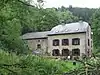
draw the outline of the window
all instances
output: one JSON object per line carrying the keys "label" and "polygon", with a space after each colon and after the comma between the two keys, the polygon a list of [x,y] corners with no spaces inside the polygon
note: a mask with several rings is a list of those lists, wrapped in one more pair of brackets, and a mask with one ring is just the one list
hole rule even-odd
{"label": "window", "polygon": [[91,39],[91,48],[93,45],[93,43]]}
{"label": "window", "polygon": [[37,42],[40,42],[40,40],[37,40]]}
{"label": "window", "polygon": [[73,49],[72,51],[72,55],[75,56],[80,56],[80,49]]}
{"label": "window", "polygon": [[60,54],[58,49],[54,49],[52,52],[52,55],[55,56],[59,56]]}
{"label": "window", "polygon": [[88,38],[88,46],[90,46],[90,40]]}
{"label": "window", "polygon": [[41,46],[40,44],[37,44],[37,49],[42,47]]}
{"label": "window", "polygon": [[88,52],[88,57],[90,54],[90,50],[88,48],[87,54]]}
{"label": "window", "polygon": [[69,45],[69,40],[67,39],[62,39],[62,45],[65,45],[63,46],[68,45]]}
{"label": "window", "polygon": [[80,45],[80,39],[79,38],[76,38],[72,39],[72,45]]}
{"label": "window", "polygon": [[62,52],[62,56],[69,56],[69,50],[67,49],[63,49]]}
{"label": "window", "polygon": [[53,46],[59,46],[59,41],[60,40],[57,39],[53,40]]}

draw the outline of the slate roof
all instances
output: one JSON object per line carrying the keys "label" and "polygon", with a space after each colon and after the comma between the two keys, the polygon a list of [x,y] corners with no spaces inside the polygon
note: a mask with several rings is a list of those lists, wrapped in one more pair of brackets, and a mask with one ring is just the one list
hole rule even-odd
{"label": "slate roof", "polygon": [[79,21],[81,22],[71,23],[63,25],[59,25],[54,27],[55,28],[52,28],[48,35],[58,34],[71,33],[85,32],[86,32],[89,25],[87,22],[83,22]]}
{"label": "slate roof", "polygon": [[47,38],[47,35],[49,31],[44,31],[46,32],[37,32],[27,33],[22,36],[22,39],[32,39],[43,38]]}
{"label": "slate roof", "polygon": [[58,25],[52,28],[51,31],[39,32],[37,32],[27,33],[22,36],[22,39],[30,39],[43,38],[47,38],[48,35],[54,35],[59,34],[57,35],[62,34],[75,33],[77,33],[86,32],[89,25],[87,22],[80,21],[80,22],[71,23],[63,25]]}

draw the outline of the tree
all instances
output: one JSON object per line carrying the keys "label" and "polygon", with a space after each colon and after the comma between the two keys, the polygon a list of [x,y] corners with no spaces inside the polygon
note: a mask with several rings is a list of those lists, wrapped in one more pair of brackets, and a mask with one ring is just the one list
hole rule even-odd
{"label": "tree", "polygon": [[100,9],[98,9],[93,15],[91,20],[92,26],[93,36],[93,40],[94,48],[100,51],[99,48],[100,50],[100,40],[99,42],[100,38]]}
{"label": "tree", "polygon": [[73,15],[79,17],[77,18],[82,18],[83,21],[89,22],[90,20],[90,18],[95,11],[97,9],[91,8],[86,8],[74,7],[71,5],[70,4],[68,8],[67,8],[63,6],[60,8],[58,8],[58,11],[64,11],[62,12],[66,11],[70,11]]}
{"label": "tree", "polygon": [[69,23],[78,21],[78,17],[74,16],[73,15],[71,12],[66,10],[67,11],[60,12],[62,11],[58,11],[57,13],[59,20],[59,21],[64,20],[65,23]]}
{"label": "tree", "polygon": [[[0,13],[0,45],[1,43],[2,47],[0,47],[5,49],[6,47],[6,50],[13,51],[14,52],[21,53],[25,52],[25,47],[23,42],[20,37],[21,33],[21,20],[19,20],[23,17],[22,12],[23,14],[22,10],[23,11],[26,9],[19,0],[12,0],[14,1],[10,0],[2,0],[1,3],[2,5],[0,7],[1,8]],[[25,12],[27,12],[26,10]]]}

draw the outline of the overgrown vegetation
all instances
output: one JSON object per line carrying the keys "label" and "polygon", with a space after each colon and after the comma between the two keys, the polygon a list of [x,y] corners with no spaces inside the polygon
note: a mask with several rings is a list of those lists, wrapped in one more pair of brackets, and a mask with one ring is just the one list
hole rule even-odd
{"label": "overgrown vegetation", "polygon": [[66,61],[66,62],[58,60],[58,61],[51,59],[49,59],[45,58],[32,55],[28,55],[18,56],[14,53],[7,53],[1,50],[0,51],[0,74],[3,75],[59,75],[63,74],[63,73],[78,67],[81,65],[79,64],[78,64],[75,66],[74,67],[71,61]]}
{"label": "overgrown vegetation", "polygon": [[79,61],[82,65],[83,63],[83,67],[81,67],[77,69],[72,70],[64,74],[67,75],[100,75],[100,57],[95,56],[91,58],[81,59],[83,60],[76,60]]}

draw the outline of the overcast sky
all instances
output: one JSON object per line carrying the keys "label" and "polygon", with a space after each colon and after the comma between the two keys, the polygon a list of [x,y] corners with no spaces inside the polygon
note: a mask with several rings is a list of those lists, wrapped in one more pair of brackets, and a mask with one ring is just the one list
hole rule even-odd
{"label": "overcast sky", "polygon": [[48,8],[53,7],[59,7],[63,6],[68,7],[70,5],[72,5],[74,7],[82,7],[95,8],[99,8],[100,6],[100,0],[44,0],[45,2],[45,3],[44,7]]}

